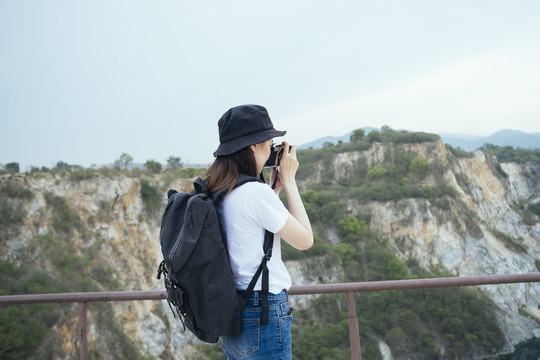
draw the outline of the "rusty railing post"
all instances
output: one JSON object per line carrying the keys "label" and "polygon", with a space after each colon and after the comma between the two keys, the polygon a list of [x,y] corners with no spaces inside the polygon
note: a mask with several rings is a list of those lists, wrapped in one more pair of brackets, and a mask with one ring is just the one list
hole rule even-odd
{"label": "rusty railing post", "polygon": [[347,300],[348,316],[349,332],[352,360],[362,360],[360,340],[359,331],[358,321],[355,306],[354,296],[354,292],[347,292]]}
{"label": "rusty railing post", "polygon": [[78,305],[79,335],[80,353],[80,360],[88,360],[88,355],[87,332],[87,309],[86,302],[79,302]]}

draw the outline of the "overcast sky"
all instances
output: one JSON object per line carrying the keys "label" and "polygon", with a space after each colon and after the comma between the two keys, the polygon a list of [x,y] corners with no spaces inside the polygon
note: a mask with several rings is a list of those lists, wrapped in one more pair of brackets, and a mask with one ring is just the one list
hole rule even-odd
{"label": "overcast sky", "polygon": [[30,165],[52,167],[59,161],[87,166],[114,162],[125,151],[138,163],[151,159],[164,163],[170,155],[179,156],[184,162],[210,163],[218,142],[217,121],[229,107],[252,102],[266,106],[277,129],[289,131],[285,138],[299,145],[328,135],[341,136],[359,127],[388,125],[394,129],[487,136],[501,129],[540,132],[540,1],[471,1],[362,1],[358,0],[342,1],[253,1],[111,1],[20,1],[0,0],[0,164],[19,162],[23,171]]}

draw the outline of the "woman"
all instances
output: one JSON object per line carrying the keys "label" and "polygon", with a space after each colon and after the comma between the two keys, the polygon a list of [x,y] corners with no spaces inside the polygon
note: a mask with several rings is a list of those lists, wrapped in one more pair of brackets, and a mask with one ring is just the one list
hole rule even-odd
{"label": "woman", "polygon": [[[264,255],[263,248],[265,230],[275,233],[272,257],[268,263],[269,273],[269,293],[268,300],[270,307],[268,325],[261,325],[261,278],[257,283],[254,291],[242,315],[242,333],[236,337],[222,336],[222,344],[228,359],[291,359],[291,337],[292,309],[289,304],[286,291],[291,287],[291,278],[281,258],[281,247],[280,238],[299,250],[309,249],[313,243],[312,229],[295,181],[295,175],[298,168],[295,145],[290,146],[290,151],[283,151],[277,173],[274,167],[270,181],[276,180],[275,190],[261,182],[249,182],[234,189],[234,185],[240,174],[256,177],[261,173],[271,152],[272,138],[282,136],[287,132],[275,130],[266,109],[257,105],[241,105],[228,110],[218,122],[220,145],[214,153],[215,160],[206,173],[208,189],[211,194],[229,185],[229,192],[218,206],[222,226],[225,232],[236,288],[240,293],[247,288]],[[285,192],[289,209],[285,208],[278,195],[283,190]],[[283,149],[289,149],[289,143],[283,142]]]}

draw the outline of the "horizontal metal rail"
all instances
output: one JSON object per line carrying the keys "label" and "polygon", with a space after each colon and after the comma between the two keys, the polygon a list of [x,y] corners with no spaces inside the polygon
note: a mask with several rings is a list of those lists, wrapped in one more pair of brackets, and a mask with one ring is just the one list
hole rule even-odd
{"label": "horizontal metal rail", "polygon": [[[292,295],[324,294],[333,293],[345,293],[347,297],[349,328],[352,360],[361,360],[361,352],[357,318],[354,301],[354,293],[389,290],[406,290],[432,288],[491,285],[519,283],[540,282],[540,273],[496,275],[459,277],[381,281],[323,284],[296,286],[292,286],[288,293]],[[13,295],[0,296],[0,306],[20,304],[55,303],[64,303],[75,302],[79,304],[78,310],[79,318],[80,359],[84,360],[88,359],[86,331],[86,302],[149,300],[166,300],[166,291],[117,291],[115,292],[86,292]]]}
{"label": "horizontal metal rail", "polygon": [[[536,282],[540,282],[540,273],[495,275],[458,277],[380,281],[321,284],[292,286],[288,292],[289,295],[298,295],[376,291],[391,290],[406,290],[428,288],[453,287],[502,284]],[[0,296],[0,305],[23,304],[85,302],[108,301],[158,300],[166,299],[166,291],[154,290],[156,291],[125,291],[103,292],[82,292],[12,295]]]}

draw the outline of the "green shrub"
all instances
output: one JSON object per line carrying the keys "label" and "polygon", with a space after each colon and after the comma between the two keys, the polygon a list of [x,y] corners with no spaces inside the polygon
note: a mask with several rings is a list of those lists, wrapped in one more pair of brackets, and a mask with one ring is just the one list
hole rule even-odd
{"label": "green shrub", "polygon": [[21,306],[11,306],[0,308],[0,358],[6,360],[27,359],[36,352],[39,346],[48,334],[48,330],[54,323],[55,319],[44,320],[46,314],[53,305],[23,305]]}
{"label": "green shrub", "polygon": [[26,217],[26,211],[20,203],[11,201],[1,198],[0,199],[0,240],[3,241],[8,239],[19,234],[21,225],[23,224]]}
{"label": "green shrub", "polygon": [[460,147],[454,148],[449,144],[445,144],[446,149],[453,155],[457,158],[472,158],[473,154],[462,149]]}
{"label": "green shrub", "polygon": [[79,214],[77,211],[69,206],[65,198],[53,194],[49,192],[46,192],[44,197],[48,206],[52,207],[53,217],[53,226],[56,231],[66,234],[70,234],[74,231],[78,231],[83,234],[86,230],[86,227]]}
{"label": "green shrub", "polygon": [[368,176],[372,179],[374,180],[379,179],[385,176],[388,172],[388,170],[381,166],[377,165],[374,165],[368,172]]}
{"label": "green shrub", "polygon": [[492,230],[493,235],[500,241],[503,243],[506,248],[510,250],[519,253],[524,254],[528,253],[526,248],[522,243],[521,241],[514,239],[507,235],[497,230]]}
{"label": "green shrub", "polygon": [[205,168],[196,168],[190,167],[188,168],[181,168],[179,173],[182,178],[188,178],[202,177],[206,170]]}
{"label": "green shrub", "polygon": [[97,171],[92,168],[88,168],[78,167],[73,170],[69,172],[68,178],[73,181],[87,180],[90,179],[97,177]]}
{"label": "green shrub", "polygon": [[426,159],[420,158],[416,158],[411,160],[409,167],[409,171],[408,175],[419,179],[423,179],[426,175],[428,171],[429,165],[428,161]]}
{"label": "green shrub", "polygon": [[356,242],[360,241],[364,236],[367,230],[368,226],[364,222],[359,220],[353,216],[348,216],[344,219],[339,221],[337,229],[340,236],[343,242],[349,243]]}
{"label": "green shrub", "polygon": [[511,146],[497,146],[490,144],[485,144],[482,148],[483,151],[491,155],[496,156],[498,161],[502,163],[508,162],[521,163],[531,162],[532,163],[540,163],[540,149],[529,149],[515,148]]}
{"label": "green shrub", "polygon": [[[49,330],[59,317],[59,306],[52,304],[36,304],[32,305],[12,305],[0,308],[0,359],[26,359],[36,352],[39,346],[47,335]],[[54,282],[45,272],[33,270],[32,265],[21,267],[0,259],[0,292],[4,295],[47,292],[58,292]]]}
{"label": "green shrub", "polygon": [[140,183],[140,190],[143,203],[148,214],[154,214],[161,209],[162,202],[163,200],[162,196],[157,187],[151,185],[149,181],[141,178]]}
{"label": "green shrub", "polygon": [[314,240],[313,246],[310,249],[302,251],[296,249],[284,241],[281,242],[282,258],[284,260],[298,260],[307,258],[311,257],[322,256],[327,254],[330,247],[327,243],[322,240],[316,233],[313,234]]}
{"label": "green shrub", "polygon": [[154,160],[147,160],[144,165],[145,169],[151,173],[157,174],[161,172],[162,170],[162,164]]}
{"label": "green shrub", "polygon": [[504,171],[498,162],[495,165],[495,169],[497,170],[498,174],[500,174],[504,179],[508,178],[508,174]]}
{"label": "green shrub", "polygon": [[7,181],[0,184],[0,197],[4,198],[21,199],[31,199],[35,197],[32,191],[26,187],[16,182],[12,181]]}
{"label": "green shrub", "polygon": [[527,208],[529,208],[527,209],[536,215],[536,216],[540,217],[540,203],[535,203],[537,204],[529,204]]}
{"label": "green shrub", "polygon": [[[465,288],[453,289],[433,289],[363,293],[356,294],[355,299],[364,357],[370,354],[370,359],[380,358],[376,339],[386,339],[395,357],[442,358],[437,343],[443,339],[446,347],[452,349],[452,358],[461,358],[470,353],[479,350],[489,354],[504,346],[504,337],[494,315],[495,306],[487,296],[478,291]],[[413,258],[406,263],[398,259],[389,248],[388,240],[368,227],[364,219],[369,219],[369,215],[358,217],[341,214],[333,220],[341,242],[335,245],[327,244],[327,252],[339,258],[343,268],[343,282],[396,280],[420,277],[449,276],[442,268],[434,268],[432,273],[423,270]],[[293,357],[299,359],[337,356],[341,353],[348,353],[349,345],[346,337],[340,340],[325,331],[339,334],[339,326],[346,318],[346,306],[331,295],[322,295],[312,301],[309,309],[295,313],[296,322],[293,332]],[[327,228],[322,223],[328,213],[322,211],[327,198],[337,198],[336,187],[328,187],[323,192],[312,189],[302,194],[303,199],[310,209],[313,227]],[[447,194],[453,192],[443,186],[431,188],[433,193]],[[421,191],[429,191],[425,185]]]}
{"label": "green shrub", "polygon": [[0,241],[3,241],[18,235],[20,232],[21,227],[24,223],[27,213],[24,206],[24,201],[27,201],[35,197],[32,191],[26,187],[14,181],[8,181],[10,180],[0,183]]}
{"label": "green shrub", "polygon": [[429,184],[424,184],[422,187],[422,196],[425,198],[431,198],[433,195],[433,190],[432,186],[428,185]]}

